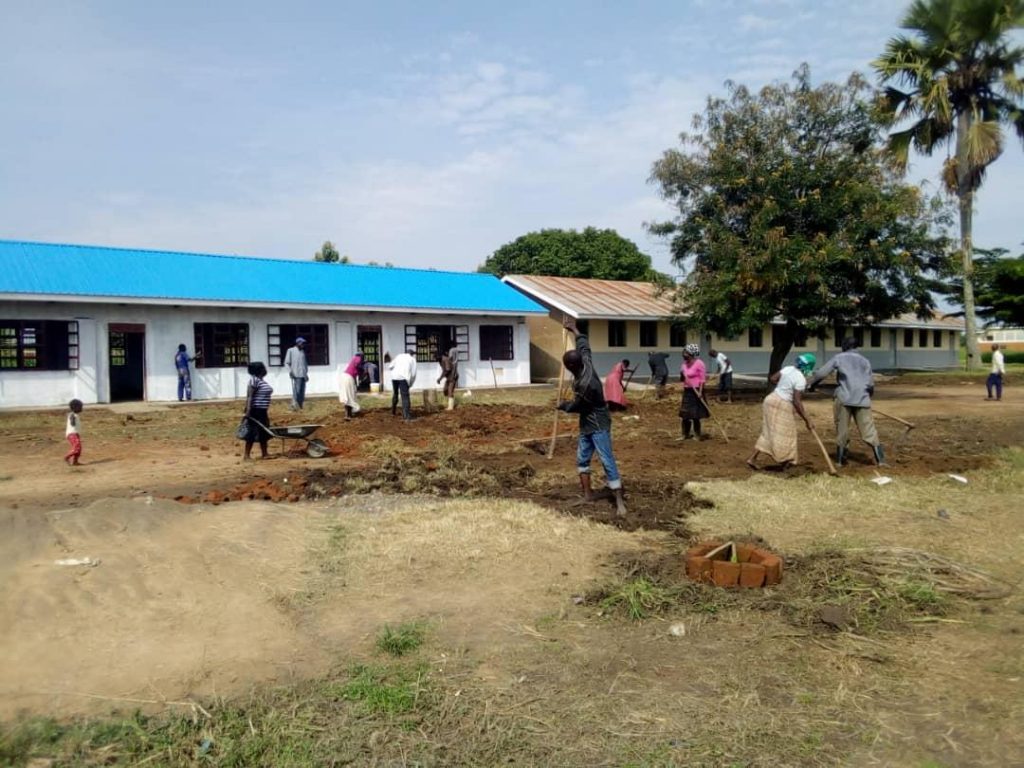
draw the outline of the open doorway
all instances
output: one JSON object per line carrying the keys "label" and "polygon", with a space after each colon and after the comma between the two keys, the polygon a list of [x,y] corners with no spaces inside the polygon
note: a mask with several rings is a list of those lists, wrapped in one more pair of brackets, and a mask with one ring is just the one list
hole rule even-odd
{"label": "open doorway", "polygon": [[364,365],[363,372],[358,382],[359,391],[370,391],[373,384],[379,385],[374,389],[378,389],[381,381],[382,351],[382,328],[378,326],[370,326],[358,325],[357,330],[357,350],[363,354]]}
{"label": "open doorway", "polygon": [[140,401],[145,399],[145,326],[141,324],[110,324],[108,331],[108,365],[111,402]]}

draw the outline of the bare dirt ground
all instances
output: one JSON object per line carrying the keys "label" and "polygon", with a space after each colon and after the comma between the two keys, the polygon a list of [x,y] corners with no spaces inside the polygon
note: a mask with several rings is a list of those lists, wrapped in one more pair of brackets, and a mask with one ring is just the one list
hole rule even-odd
{"label": "bare dirt ground", "polygon": [[[562,438],[552,461],[542,456],[552,426],[551,390],[475,393],[455,413],[427,413],[406,425],[379,406],[346,423],[331,400],[316,400],[301,417],[273,405],[275,423],[319,423],[333,455],[317,461],[271,443],[271,460],[243,463],[233,434],[238,404],[85,410],[84,466],[65,468],[61,412],[0,413],[0,718],[101,716],[132,710],[213,713],[201,727],[214,734],[219,701],[236,701],[268,687],[300,686],[356,661],[377,662],[374,639],[384,625],[413,621],[429,627],[422,657],[430,707],[413,723],[360,716],[334,725],[354,764],[709,765],[903,765],[925,767],[1024,764],[1024,604],[1020,594],[1024,413],[1011,380],[1004,403],[985,402],[977,379],[911,376],[880,388],[877,408],[915,423],[914,430],[877,416],[892,465],[883,470],[894,482],[879,488],[864,445],[854,445],[854,463],[830,479],[811,436],[801,434],[801,464],[787,472],[752,473],[744,464],[760,427],[759,396],[712,407],[711,440],[678,442],[677,400],[642,399],[615,420],[614,437],[632,512],[617,520],[609,503],[577,505],[572,440]],[[688,586],[677,565],[686,546],[700,538],[759,536],[786,558],[789,571],[782,587],[754,596]],[[976,589],[937,597],[933,586],[964,575],[876,577],[881,551],[909,550],[984,570],[1000,590],[980,600]],[[198,753],[82,752],[39,765],[124,764],[192,765]],[[651,605],[643,621],[630,621],[616,606],[617,589],[638,586]],[[830,450],[831,403],[821,395],[808,406]],[[825,604],[845,610],[851,625],[836,627],[819,619]],[[280,745],[233,763],[276,766]],[[244,736],[256,739],[264,725],[250,713]],[[99,560],[93,567],[55,565],[69,557]],[[307,739],[322,740],[323,722],[316,720]]]}

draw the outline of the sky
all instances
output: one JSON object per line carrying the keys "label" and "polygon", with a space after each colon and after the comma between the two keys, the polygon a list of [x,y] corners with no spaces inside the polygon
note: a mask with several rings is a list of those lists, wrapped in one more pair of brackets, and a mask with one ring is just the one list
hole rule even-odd
{"label": "sky", "polygon": [[[91,0],[0,0],[0,238],[306,259],[328,238],[355,262],[391,262],[398,266],[472,270],[504,243],[541,228],[612,228],[633,241],[663,270],[672,272],[665,242],[646,233],[644,223],[672,218],[672,209],[648,180],[652,163],[686,131],[709,95],[724,95],[726,79],[754,87],[789,78],[802,61],[810,64],[814,80],[845,79],[854,69],[873,77],[869,65],[898,27],[905,4],[896,0],[695,0],[614,2],[553,0],[400,2],[185,0],[167,3]],[[1021,251],[1020,192],[1024,158],[1020,143],[1011,138],[977,198],[975,243]],[[935,183],[939,160],[916,158],[908,180]]]}

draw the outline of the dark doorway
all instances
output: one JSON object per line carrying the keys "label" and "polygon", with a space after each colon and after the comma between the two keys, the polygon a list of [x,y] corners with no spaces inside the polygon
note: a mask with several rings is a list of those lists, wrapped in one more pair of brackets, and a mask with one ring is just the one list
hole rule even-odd
{"label": "dark doorway", "polygon": [[109,364],[110,398],[111,402],[138,401],[145,399],[145,330],[143,325],[111,324],[109,328]]}
{"label": "dark doorway", "polygon": [[381,380],[381,367],[382,363],[381,346],[382,330],[380,326],[357,326],[357,350],[363,354],[364,363],[371,363],[373,366],[364,366],[364,371],[358,383],[358,390],[363,391],[371,390],[371,384],[379,384]]}

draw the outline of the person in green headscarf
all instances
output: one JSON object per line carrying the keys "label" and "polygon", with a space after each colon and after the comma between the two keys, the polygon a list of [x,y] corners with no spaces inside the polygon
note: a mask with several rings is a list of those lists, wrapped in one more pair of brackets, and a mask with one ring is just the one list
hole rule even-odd
{"label": "person in green headscarf", "polygon": [[794,412],[802,418],[810,431],[815,430],[802,404],[802,394],[807,388],[806,375],[814,370],[817,360],[811,352],[798,355],[794,365],[784,367],[769,378],[776,388],[764,398],[762,409],[763,419],[761,432],[752,454],[746,462],[754,470],[760,469],[755,462],[761,453],[769,455],[779,464],[786,467],[797,462],[797,436]]}

